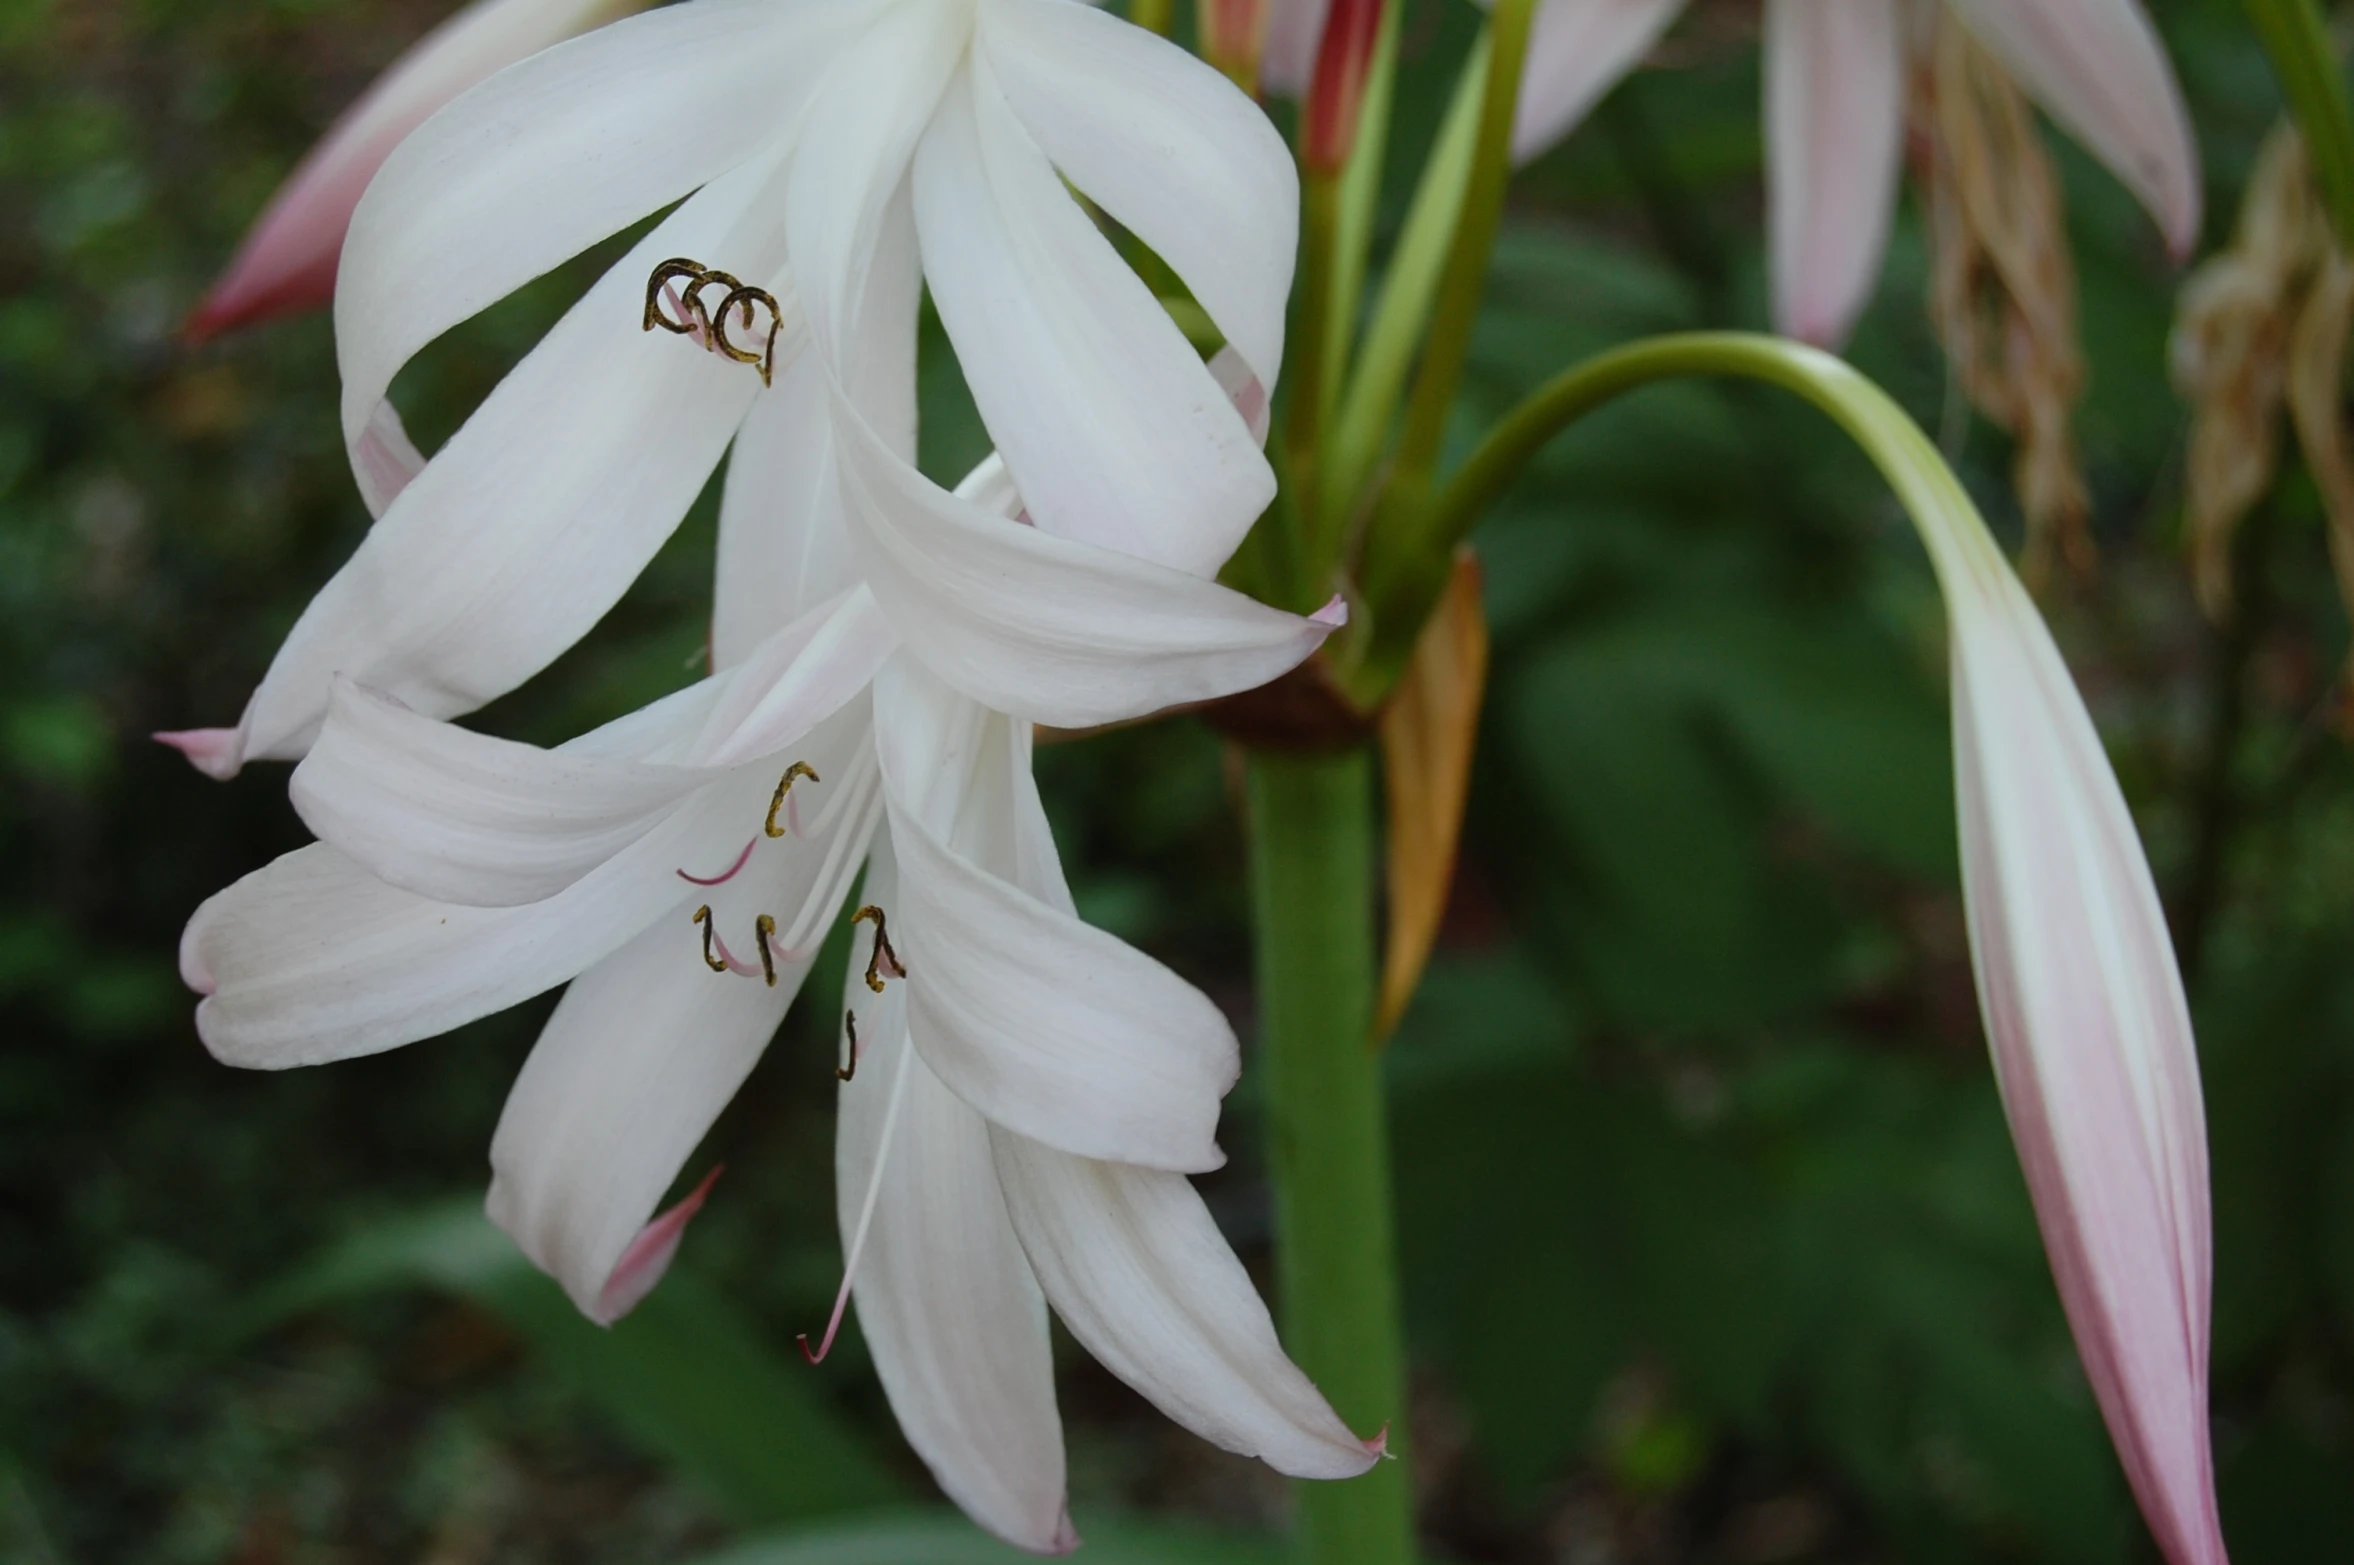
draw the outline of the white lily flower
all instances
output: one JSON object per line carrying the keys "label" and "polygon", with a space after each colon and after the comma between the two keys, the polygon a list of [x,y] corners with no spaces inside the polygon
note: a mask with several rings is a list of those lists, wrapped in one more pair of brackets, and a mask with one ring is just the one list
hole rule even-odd
{"label": "white lily flower", "polygon": [[[1843,342],[1876,283],[1897,187],[1910,61],[1908,0],[1766,0],[1763,58],[1773,304],[1778,331],[1823,346]],[[2198,237],[2202,202],[2197,154],[2177,81],[2140,0],[1942,0],[2031,97],[2121,180],[2156,220],[2175,256],[2186,256]],[[1548,150],[1571,131],[1614,84],[1643,60],[1680,13],[1685,0],[1542,0],[1529,36],[1513,139],[1514,157],[1525,161]],[[1281,91],[1304,92],[1328,0],[1274,0],[1263,78]]]}
{"label": "white lily flower", "polygon": [[[224,777],[253,757],[298,757],[317,731],[339,672],[437,718],[469,710],[535,673],[604,614],[675,525],[774,375],[790,375],[804,341],[824,373],[799,388],[851,432],[769,399],[762,440],[806,485],[841,467],[859,488],[852,537],[907,564],[942,548],[995,586],[974,614],[1033,607],[1021,573],[1036,566],[1103,593],[1103,628],[1116,628],[1136,565],[1196,574],[1226,557],[1275,490],[1259,446],[1182,335],[1070,193],[1073,186],[1151,245],[1184,279],[1262,385],[1275,381],[1296,233],[1297,182],[1279,137],[1230,81],[1169,43],[1072,0],[688,0],[569,41],[501,72],[434,115],[387,159],[351,222],[336,303],[346,437],[379,525],[297,624],[236,728],[174,736],[198,766]],[[402,364],[441,332],[581,249],[682,197],[686,199],[584,297],[421,472],[384,394]],[[925,280],[1038,531],[982,529],[910,469],[917,279]],[[1175,678],[1073,692],[1060,720],[1097,721],[1199,695],[1178,667]],[[939,639],[982,632],[906,621],[929,598],[878,579],[877,598],[902,634]],[[942,670],[980,700],[1008,683],[1009,668],[985,657]],[[665,260],[697,266],[661,287]]]}
{"label": "white lily flower", "polygon": [[[1376,1460],[1281,1351],[1265,1308],[1183,1175],[1219,1165],[1214,1120],[1237,1068],[1233,1035],[1212,1003],[1161,966],[1076,920],[1029,773],[1029,726],[959,695],[898,641],[868,588],[850,585],[746,650],[758,608],[723,574],[719,675],[552,753],[456,729],[345,682],[295,783],[296,802],[323,840],[215,897],[193,920],[183,955],[207,1045],[232,1064],[307,1064],[425,1037],[578,974],[516,1084],[494,1142],[490,1212],[593,1318],[611,1321],[654,1286],[709,1185],[649,1222],[654,1206],[764,1047],[883,818],[866,885],[875,934],[853,964],[839,1157],[843,1231],[864,1328],[900,1422],[950,1495],[993,1532],[1042,1553],[1070,1546],[1043,1304],[1113,1370],[1203,1436],[1303,1477],[1349,1477]],[[1118,680],[1117,657],[1184,665],[1195,651],[1166,636],[1189,594],[1234,597],[1190,575],[1137,563],[1123,647],[1104,653],[1037,616],[1073,691]],[[802,532],[818,556],[840,514],[731,472],[722,557]],[[1023,506],[995,457],[946,500],[1047,546],[1076,547],[1011,521]],[[1248,605],[1283,634],[1269,666],[1222,651],[1205,665],[1248,680],[1298,660],[1326,627]],[[945,645],[985,666],[1005,659],[970,613]],[[898,463],[851,441],[846,475]]]}

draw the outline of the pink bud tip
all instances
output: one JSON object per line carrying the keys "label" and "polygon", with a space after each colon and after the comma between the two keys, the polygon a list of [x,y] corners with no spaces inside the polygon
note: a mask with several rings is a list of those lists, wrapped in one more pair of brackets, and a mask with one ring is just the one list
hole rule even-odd
{"label": "pink bud tip", "polygon": [[231,779],[240,771],[243,759],[241,730],[237,729],[206,729],[200,730],[156,732],[151,737],[157,742],[178,751],[199,771],[217,780]]}
{"label": "pink bud tip", "polygon": [[1368,1454],[1381,1459],[1393,1459],[1387,1448],[1390,1427],[1386,1422],[1373,1438],[1361,1442]]}
{"label": "pink bud tip", "polygon": [[600,1292],[592,1319],[607,1327],[628,1313],[653,1290],[674,1259],[689,1223],[698,1214],[725,1166],[716,1164],[685,1198],[645,1226],[625,1250]]}
{"label": "pink bud tip", "polygon": [[1341,595],[1335,594],[1328,602],[1309,617],[1311,622],[1331,629],[1339,629],[1347,624],[1349,616],[1347,604]]}
{"label": "pink bud tip", "polygon": [[1300,152],[1302,167],[1311,174],[1334,175],[1344,167],[1352,151],[1359,124],[1364,89],[1381,26],[1385,0],[1332,0],[1305,105]]}

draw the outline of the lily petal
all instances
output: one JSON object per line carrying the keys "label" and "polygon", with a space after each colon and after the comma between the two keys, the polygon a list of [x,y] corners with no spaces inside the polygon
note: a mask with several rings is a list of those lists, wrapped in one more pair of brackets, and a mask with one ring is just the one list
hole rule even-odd
{"label": "lily petal", "polygon": [[988,1118],[1061,1149],[1159,1168],[1200,1171],[1224,1164],[1214,1139],[1220,1102],[1239,1074],[1239,1047],[1216,1005],[1160,964],[1074,917],[1058,870],[1048,886],[1022,885],[1024,821],[1038,816],[1026,726],[982,710],[903,655],[886,668],[876,687],[876,737],[900,864],[900,953],[910,973],[910,1024],[919,1050],[943,1083]]}
{"label": "lily petal", "polygon": [[1055,1313],[1092,1355],[1172,1418],[1222,1448],[1260,1458],[1287,1475],[1338,1480],[1363,1473],[1381,1458],[1381,1442],[1359,1440],[1282,1349],[1266,1306],[1191,1185],[1183,1176],[1072,1157],[993,1126],[989,1138],[1015,1230]]}
{"label": "lily petal", "polygon": [[864,293],[872,276],[897,277],[896,271],[877,264],[918,141],[966,51],[970,31],[959,19],[966,13],[950,0],[894,0],[832,68],[812,105],[795,154],[785,213],[795,274],[815,344],[828,363],[841,366],[853,357],[846,340],[864,313]]}
{"label": "lily petal", "polygon": [[[349,563],[312,601],[278,653],[245,713],[246,757],[298,758],[317,731],[337,672],[377,688],[432,717],[454,716],[514,687],[584,634],[623,593],[699,493],[760,386],[752,370],[639,326],[645,275],[657,260],[679,253],[726,253],[728,238],[772,225],[747,212],[774,174],[753,166],[695,196],[612,269],[502,383],[398,498]],[[747,254],[755,276],[775,269],[782,251]]]}
{"label": "lily petal", "polygon": [[[849,30],[876,0],[809,0],[783,8],[758,0],[697,0],[635,16],[527,59],[448,105],[399,144],[353,213],[336,299],[335,321],[346,441],[354,446],[402,364],[435,337],[580,251],[717,178],[781,138]],[[640,292],[653,262],[683,252],[758,281],[766,274],[707,242],[704,248],[661,251],[634,273]]]}
{"label": "lily petal", "polygon": [[[905,985],[895,984],[871,1006],[856,1006],[865,1061],[841,1091],[837,1141],[837,1200],[846,1248],[865,1227],[853,1290],[860,1324],[898,1423],[947,1495],[981,1526],[1019,1547],[1047,1555],[1066,1552],[1078,1542],[1068,1523],[1063,1445],[1055,1401],[1045,1303],[1014,1236],[992,1167],[988,1130],[982,1118],[935,1078],[906,1038]],[[878,835],[866,892],[879,902],[897,900],[889,838]],[[864,1000],[855,965],[846,992]]]}
{"label": "lily petal", "polygon": [[1774,303],[1777,328],[1785,334],[1826,348],[1843,342],[1876,286],[1895,200],[1902,138],[1905,49],[1902,21],[1896,0],[1768,0],[1765,20],[1764,79]]}
{"label": "lily petal", "polygon": [[1019,505],[1001,463],[991,457],[950,496],[891,454],[838,402],[842,472],[852,514],[852,555],[893,627],[940,677],[987,707],[1054,726],[1085,727],[1254,687],[1302,661],[1342,620],[1337,609],[1305,618],[1273,609],[1208,581],[1007,520]]}
{"label": "lily petal", "polygon": [[475,0],[412,46],[339,118],[274,195],[230,264],[186,324],[195,342],[239,326],[324,305],[332,298],[347,225],[373,175],[399,142],[439,108],[498,70],[631,9],[643,0]]}
{"label": "lily petal", "polygon": [[1515,160],[1525,162],[1545,152],[1569,134],[1606,92],[1641,62],[1682,9],[1684,0],[1543,0],[1531,29],[1516,112],[1512,149]]}
{"label": "lily petal", "polygon": [[1269,0],[1269,17],[1261,64],[1261,85],[1269,94],[1298,99],[1306,95],[1319,51],[1331,0]]}
{"label": "lily petal", "polygon": [[2199,239],[2203,196],[2197,150],[2176,76],[2146,12],[2136,0],[1950,0],[1957,15],[2032,97],[2127,186],[2156,220],[2175,258],[2186,258]]}
{"label": "lily petal", "polygon": [[1072,0],[988,0],[976,37],[1014,114],[1062,175],[1170,265],[1263,383],[1271,389],[1279,372],[1297,240],[1299,196],[1296,168],[1282,138],[1256,104],[1220,71],[1163,38]]}
{"label": "lily petal", "polygon": [[547,751],[421,717],[380,694],[340,680],[321,739],[295,773],[289,788],[297,811],[320,838],[360,861],[391,884],[439,900],[478,906],[521,906],[554,896],[643,835],[713,778],[707,772]]}
{"label": "lily petal", "polygon": [[2203,1111],[2191,1022],[2159,903],[2129,812],[2066,668],[2024,592],[1995,555],[1974,586],[1956,588],[1959,572],[1947,572],[1954,659],[1955,734],[1965,893],[1979,988],[2007,1113],[2079,1352],[2135,1493],[2162,1548],[2174,1565],[2221,1565],[2225,1558],[2214,1499],[2207,1405],[2210,1221]]}
{"label": "lily petal", "polygon": [[999,90],[988,53],[976,49],[970,69],[952,81],[916,156],[913,173],[916,219],[932,294],[984,419],[1039,529],[1206,577],[1218,568],[1275,494],[1272,469],[1180,330],[1076,202]]}
{"label": "lily petal", "polygon": [[[780,374],[776,387],[756,400],[731,453],[719,519],[712,646],[714,667],[724,669],[753,655],[752,647],[777,628],[848,586],[853,577],[834,454],[827,371],[806,354]],[[910,199],[904,190],[886,210],[864,286],[862,313],[843,341],[839,375],[848,396],[892,450],[910,462],[915,455],[917,327],[921,274]]]}
{"label": "lily petal", "polygon": [[245,877],[199,906],[182,940],[183,973],[206,998],[197,1010],[198,1033],[217,1058],[240,1067],[277,1069],[373,1054],[442,1032],[520,1002],[563,982],[674,912],[682,942],[695,938],[684,920],[694,888],[678,880],[677,866],[728,862],[765,808],[767,790],[756,773],[711,792],[707,808],[679,812],[554,897],[523,907],[473,908],[428,899],[391,886],[330,845],[313,844]]}
{"label": "lily petal", "polygon": [[649,1291],[676,1245],[676,1235],[658,1231],[644,1251],[633,1257],[653,1209],[763,1053],[807,971],[808,962],[780,965],[777,985],[711,973],[696,954],[693,931],[681,921],[664,920],[575,979],[546,1025],[509,1094],[491,1145],[490,1217],[598,1324],[609,1325]]}

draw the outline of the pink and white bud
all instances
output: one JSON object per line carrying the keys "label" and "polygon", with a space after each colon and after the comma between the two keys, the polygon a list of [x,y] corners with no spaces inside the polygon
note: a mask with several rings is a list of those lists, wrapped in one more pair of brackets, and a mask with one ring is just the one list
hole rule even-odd
{"label": "pink and white bud", "polygon": [[1930,537],[1950,616],[1958,798],[1965,898],[1978,986],[2003,1101],[2079,1353],[2142,1512],[2171,1565],[2222,1565],[2226,1559],[2214,1497],[2207,1402],[2211,1233],[2201,1086],[2189,1014],[2160,904],[2130,815],[2087,712],[2041,618],[1992,542],[1976,527],[1968,537]]}
{"label": "pink and white bud", "polygon": [[345,230],[362,194],[381,163],[407,134],[449,101],[508,65],[641,6],[646,0],[475,0],[402,55],[329,130],[272,198],[226,270],[184,325],[188,339],[199,342],[230,329],[322,306],[331,301]]}
{"label": "pink and white bud", "polygon": [[1385,0],[1331,0],[1304,107],[1300,137],[1300,163],[1310,175],[1335,175],[1346,165],[1358,131],[1365,87],[1382,22]]}

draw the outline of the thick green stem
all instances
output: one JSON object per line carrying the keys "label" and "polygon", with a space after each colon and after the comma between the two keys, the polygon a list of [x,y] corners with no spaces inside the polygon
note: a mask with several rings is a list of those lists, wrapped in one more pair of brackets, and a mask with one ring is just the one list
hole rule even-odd
{"label": "thick green stem", "polygon": [[2308,152],[2341,246],[2354,249],[2354,109],[2324,20],[2314,0],[2244,0],[2250,20],[2270,58]]}
{"label": "thick green stem", "polygon": [[[1370,1041],[1375,978],[1373,767],[1370,751],[1358,749],[1331,755],[1252,754],[1249,765],[1249,805],[1258,980],[1277,1226],[1277,1281],[1288,1349],[1351,1426],[1367,1436],[1387,1423],[1393,1457],[1402,1448],[1405,1377],[1392,1231],[1387,1131],[1379,1058]],[[1301,1557],[1311,1565],[1409,1565],[1414,1553],[1410,1499],[1404,1462],[1393,1459],[1355,1480],[1300,1485]]]}

